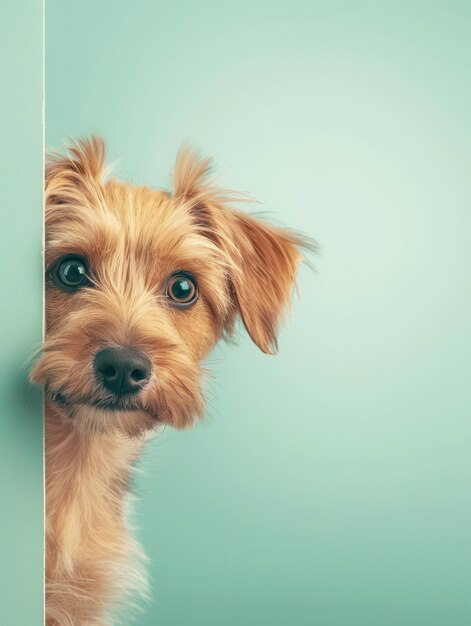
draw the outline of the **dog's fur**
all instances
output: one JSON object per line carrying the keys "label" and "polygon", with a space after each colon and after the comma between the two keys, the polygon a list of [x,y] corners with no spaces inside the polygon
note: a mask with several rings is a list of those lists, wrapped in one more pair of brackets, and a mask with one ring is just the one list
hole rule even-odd
{"label": "dog's fur", "polygon": [[[204,413],[201,361],[220,338],[231,334],[238,314],[254,342],[266,353],[275,351],[277,326],[290,300],[304,239],[292,231],[270,225],[230,207],[239,197],[221,189],[208,179],[209,163],[187,148],[180,150],[174,170],[172,192],[136,186],[107,177],[104,142],[98,138],[75,142],[65,154],[55,153],[48,159],[46,173],[46,338],[30,378],[45,389],[46,481],[46,604],[47,626],[104,626],[111,623],[106,610],[128,590],[143,592],[146,578],[139,573],[139,548],[127,531],[123,508],[131,470],[147,434],[163,423],[185,429]],[[152,377],[126,409],[117,411],[99,407],[111,397],[93,376],[92,363],[96,352],[105,346],[132,346],[146,353],[152,364]],[[92,285],[72,293],[61,291],[49,277],[58,259],[69,252],[87,258]],[[194,305],[181,310],[171,306],[165,295],[166,279],[178,269],[192,272],[198,279],[200,297]]]}

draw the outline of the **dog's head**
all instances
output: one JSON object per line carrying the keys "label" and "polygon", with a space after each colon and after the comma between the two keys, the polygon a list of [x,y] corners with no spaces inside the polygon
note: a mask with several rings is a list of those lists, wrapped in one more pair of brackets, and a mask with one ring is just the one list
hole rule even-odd
{"label": "dog's head", "polygon": [[51,156],[46,169],[46,340],[31,375],[32,381],[44,386],[47,399],[54,404],[62,418],[71,421],[81,433],[120,431],[132,437],[165,422],[179,429],[190,425],[203,410],[201,361],[221,336],[231,334],[238,314],[254,342],[267,354],[275,350],[278,324],[289,302],[304,240],[293,232],[270,225],[229,207],[234,198],[208,181],[209,163],[187,149],[180,150],[175,167],[172,193],[136,186],[113,179],[106,180],[104,142],[94,138],[75,143],[66,154]]}

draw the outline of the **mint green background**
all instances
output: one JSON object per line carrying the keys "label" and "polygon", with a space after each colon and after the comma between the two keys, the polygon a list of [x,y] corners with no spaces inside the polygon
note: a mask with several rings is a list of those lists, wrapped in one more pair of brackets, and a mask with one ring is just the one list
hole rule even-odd
{"label": "mint green background", "polygon": [[189,433],[167,432],[148,448],[137,483],[140,499],[134,519],[151,562],[153,602],[135,623],[144,626],[467,626],[471,625],[470,361],[470,83],[470,4],[465,2],[150,2],[49,2],[47,6],[47,143],[56,147],[67,136],[101,132],[110,144],[111,159],[122,158],[119,172],[137,183],[165,185],[179,142],[188,138],[214,158],[227,183],[263,199],[274,218],[315,236],[323,246],[317,275],[303,267],[299,282],[301,296],[281,337],[279,357],[264,357],[244,336],[237,347],[223,346],[212,355],[209,409],[205,425]]}
{"label": "mint green background", "polygon": [[0,280],[1,287],[0,304],[0,495],[2,504],[0,516],[0,625],[5,626],[40,626],[43,622],[43,446],[41,393],[29,385],[26,361],[41,341],[42,326],[42,225],[43,153],[42,130],[43,64],[43,14],[41,1],[3,0],[0,6]]}

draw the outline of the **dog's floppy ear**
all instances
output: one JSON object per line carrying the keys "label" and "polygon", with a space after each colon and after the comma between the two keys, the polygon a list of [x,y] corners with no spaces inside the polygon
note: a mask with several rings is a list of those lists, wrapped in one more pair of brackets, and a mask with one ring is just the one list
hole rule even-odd
{"label": "dog's floppy ear", "polygon": [[233,270],[230,277],[236,307],[252,340],[263,352],[272,353],[277,352],[277,330],[284,313],[288,307],[295,282],[297,265],[301,259],[299,249],[301,242],[297,236],[286,229],[275,227],[243,213],[221,207],[216,214],[216,220],[227,221],[232,242],[231,248],[233,261]]}
{"label": "dog's floppy ear", "polygon": [[49,206],[71,204],[79,204],[96,201],[97,190],[105,175],[105,163],[106,153],[104,141],[100,137],[93,136],[85,139],[73,140],[65,152],[55,151],[49,151],[46,158],[45,181],[46,205]]}
{"label": "dog's floppy ear", "polygon": [[189,148],[183,148],[178,155],[174,176],[174,195],[187,201],[201,229],[214,240],[224,253],[227,263],[234,311],[239,313],[252,340],[265,353],[274,353],[277,349],[277,329],[289,304],[295,283],[296,269],[302,257],[300,250],[310,245],[307,239],[292,231],[271,225],[259,219],[232,208],[228,204],[232,201],[242,200],[241,196],[220,189],[208,179],[210,161],[201,158]]}

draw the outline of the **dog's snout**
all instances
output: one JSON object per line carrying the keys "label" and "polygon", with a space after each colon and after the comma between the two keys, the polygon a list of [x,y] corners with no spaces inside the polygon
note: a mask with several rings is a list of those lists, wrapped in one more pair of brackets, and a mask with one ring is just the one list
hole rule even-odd
{"label": "dog's snout", "polygon": [[151,372],[151,363],[148,357],[141,351],[133,348],[115,347],[108,347],[98,352],[95,357],[94,362],[94,369],[96,378],[104,387],[118,396],[137,392],[148,382]]}

